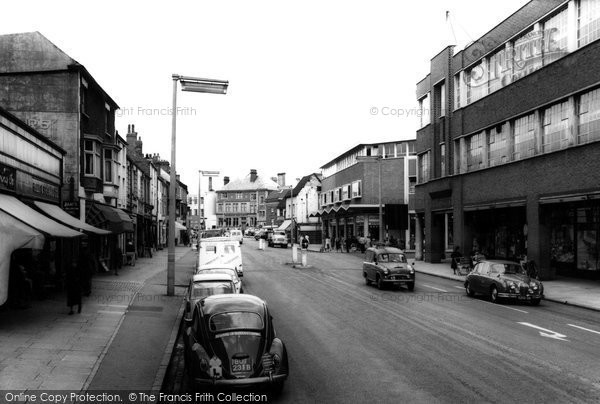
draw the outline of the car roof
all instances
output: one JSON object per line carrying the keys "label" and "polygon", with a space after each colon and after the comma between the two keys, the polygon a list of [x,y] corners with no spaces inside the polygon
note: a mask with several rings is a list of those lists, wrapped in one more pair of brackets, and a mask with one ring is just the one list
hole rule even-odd
{"label": "car roof", "polygon": [[220,281],[225,280],[230,281],[234,278],[233,277],[232,275],[225,273],[221,273],[212,272],[208,273],[204,273],[194,274],[192,278],[193,282],[214,281]]}
{"label": "car roof", "polygon": [[220,294],[218,295],[212,295],[207,297],[201,301],[202,311],[207,315],[235,311],[247,311],[259,313],[263,315],[266,308],[266,302],[263,300],[255,296],[246,294]]}
{"label": "car roof", "polygon": [[231,237],[212,237],[208,238],[202,238],[200,241],[201,246],[206,243],[213,243],[213,242],[217,243],[224,242],[228,242],[237,243],[237,240],[236,240]]}
{"label": "car roof", "polygon": [[383,253],[397,253],[404,254],[404,252],[400,249],[393,247],[388,247],[383,246],[379,247],[371,247],[367,250],[373,251],[378,254]]}
{"label": "car roof", "polygon": [[212,270],[226,269],[235,271],[236,270],[235,265],[230,265],[220,264],[212,265],[208,264],[208,266],[200,265],[197,271]]}
{"label": "car roof", "polygon": [[504,264],[519,265],[519,263],[514,261],[506,260],[489,260],[485,259],[487,260],[481,260],[477,263],[481,263],[500,264]]}

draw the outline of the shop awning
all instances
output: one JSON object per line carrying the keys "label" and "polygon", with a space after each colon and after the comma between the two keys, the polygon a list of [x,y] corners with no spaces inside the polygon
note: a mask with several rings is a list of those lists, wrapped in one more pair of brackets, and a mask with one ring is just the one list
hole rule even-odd
{"label": "shop awning", "polygon": [[17,249],[23,248],[42,249],[45,239],[44,235],[23,222],[0,210],[0,305],[4,304],[7,300],[8,294],[11,254]]}
{"label": "shop awning", "polygon": [[175,229],[178,230],[187,230],[185,226],[178,222],[175,222]]}
{"label": "shop awning", "polygon": [[83,234],[59,223],[53,220],[31,208],[14,197],[9,195],[0,194],[0,209],[30,226],[42,232],[54,237],[69,238],[82,236]]}
{"label": "shop awning", "polygon": [[115,233],[134,232],[134,226],[131,217],[126,213],[120,209],[107,205],[95,203],[90,208],[87,214],[87,218],[90,223],[98,227],[100,226],[108,229]]}
{"label": "shop awning", "polygon": [[279,231],[284,231],[289,228],[291,224],[291,220],[284,220],[284,222],[276,229]]}
{"label": "shop awning", "polygon": [[102,229],[95,227],[76,218],[66,212],[59,207],[55,205],[37,201],[33,203],[47,215],[67,225],[80,230],[100,235],[104,235],[111,234],[111,231]]}

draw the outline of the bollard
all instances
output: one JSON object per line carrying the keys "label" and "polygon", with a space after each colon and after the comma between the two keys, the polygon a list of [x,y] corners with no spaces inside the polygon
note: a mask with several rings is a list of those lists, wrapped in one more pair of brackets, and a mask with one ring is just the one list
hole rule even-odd
{"label": "bollard", "polygon": [[305,267],[307,266],[307,250],[302,250],[301,254],[302,266]]}
{"label": "bollard", "polygon": [[298,262],[298,246],[295,244],[293,244],[292,247],[292,262],[294,263]]}
{"label": "bollard", "polygon": [[260,238],[259,241],[259,250],[264,250],[264,239]]}

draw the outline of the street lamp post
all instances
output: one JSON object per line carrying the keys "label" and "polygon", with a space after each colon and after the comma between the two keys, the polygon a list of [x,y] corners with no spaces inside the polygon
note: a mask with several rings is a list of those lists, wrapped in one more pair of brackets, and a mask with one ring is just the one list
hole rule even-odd
{"label": "street lamp post", "polygon": [[366,162],[377,161],[378,165],[378,197],[379,219],[379,232],[378,236],[379,240],[379,243],[383,243],[383,216],[382,193],[382,173],[381,162],[382,158],[381,154],[376,156],[358,156],[357,159],[358,162]]}
{"label": "street lamp post", "polygon": [[167,278],[167,296],[174,296],[175,264],[175,228],[176,214],[175,210],[176,204],[176,125],[177,103],[177,83],[181,82],[182,91],[199,92],[203,93],[226,94],[228,86],[228,81],[216,80],[182,76],[177,74],[173,74],[173,93],[172,100],[173,104],[172,113],[171,159],[169,197],[169,216],[168,239],[168,255]]}

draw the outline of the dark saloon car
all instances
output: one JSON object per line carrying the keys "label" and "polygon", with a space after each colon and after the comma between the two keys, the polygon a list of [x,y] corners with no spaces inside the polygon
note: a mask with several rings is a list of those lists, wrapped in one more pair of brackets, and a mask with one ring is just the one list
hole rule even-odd
{"label": "dark saloon car", "polygon": [[195,391],[208,387],[223,389],[266,386],[271,388],[276,392],[280,392],[288,375],[288,360],[286,348],[281,340],[275,336],[272,318],[265,302],[256,296],[235,294],[222,294],[210,296],[196,303],[192,321],[188,325],[184,333],[185,355],[185,370]]}
{"label": "dark saloon car", "polygon": [[493,260],[484,260],[476,264],[474,268],[467,277],[464,284],[466,292],[470,297],[476,294],[483,294],[489,296],[492,302],[497,303],[503,298],[507,298],[528,301],[533,305],[538,305],[543,297],[543,286],[542,282],[529,277],[524,269],[519,263],[509,261]]}
{"label": "dark saloon car", "polygon": [[401,249],[390,247],[371,247],[366,250],[365,260],[363,263],[363,276],[367,285],[369,285],[374,282],[380,290],[389,284],[398,287],[405,285],[410,291],[414,290],[415,282],[415,272],[413,267],[408,263],[404,254]]}

